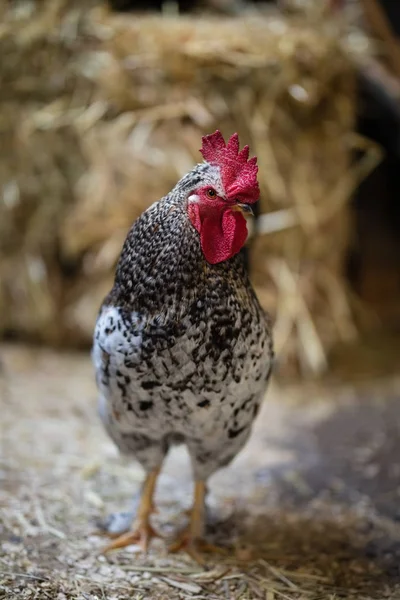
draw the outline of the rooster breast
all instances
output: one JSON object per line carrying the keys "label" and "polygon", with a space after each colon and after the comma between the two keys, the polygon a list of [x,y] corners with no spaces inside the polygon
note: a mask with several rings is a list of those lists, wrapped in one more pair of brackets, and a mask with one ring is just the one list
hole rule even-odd
{"label": "rooster breast", "polygon": [[272,340],[269,325],[251,289],[229,287],[224,280],[217,278],[191,297],[191,302],[179,319],[167,313],[150,316],[115,305],[104,305],[98,319],[94,336],[93,357],[100,396],[100,412],[108,432],[123,452],[134,454],[146,469],[150,470],[165,454],[171,441],[179,440],[187,444],[192,459],[196,478],[205,478],[232,459],[247,440],[270,374],[272,358]]}

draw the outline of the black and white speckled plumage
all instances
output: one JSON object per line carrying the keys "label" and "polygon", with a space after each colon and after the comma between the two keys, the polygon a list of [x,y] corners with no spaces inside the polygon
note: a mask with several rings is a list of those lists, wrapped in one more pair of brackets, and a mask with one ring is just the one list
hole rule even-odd
{"label": "black and white speckled plumage", "polygon": [[100,395],[100,414],[108,432],[122,452],[133,455],[148,472],[160,466],[170,444],[180,442],[187,444],[192,460],[195,478],[202,481],[234,458],[247,440],[270,374],[273,353],[270,326],[251,287],[240,255],[215,265],[207,264],[200,247],[199,236],[187,215],[187,199],[199,185],[211,184],[222,193],[222,185],[218,168],[205,163],[197,166],[181,180],[170,194],[151,206],[134,224],[125,242],[117,269],[114,287],[103,303],[96,325],[93,350],[93,358]]}

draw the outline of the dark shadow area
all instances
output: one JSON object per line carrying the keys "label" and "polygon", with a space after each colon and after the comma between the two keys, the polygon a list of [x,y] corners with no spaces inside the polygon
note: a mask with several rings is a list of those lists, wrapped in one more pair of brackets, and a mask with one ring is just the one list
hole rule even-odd
{"label": "dark shadow area", "polygon": [[[399,492],[400,488],[400,398],[380,399],[372,400],[366,397],[358,397],[357,402],[349,406],[340,406],[328,420],[320,424],[312,432],[306,429],[286,444],[298,452],[299,459],[298,468],[309,489],[312,498],[324,492],[333,498],[356,506],[359,500],[367,500],[370,507],[380,516],[400,522]],[[282,498],[291,498],[296,505],[311,499],[295,493],[295,489],[282,487]],[[311,435],[313,445],[312,456],[309,450],[309,441]]]}
{"label": "dark shadow area", "polygon": [[347,273],[353,288],[366,305],[373,309],[386,327],[400,329],[400,205],[398,201],[400,194],[400,109],[373,81],[361,75],[358,81],[358,114],[357,129],[358,133],[378,144],[384,150],[384,158],[378,166],[359,186],[351,202],[352,230],[352,238],[349,252]]}
{"label": "dark shadow area", "polygon": [[251,518],[250,514],[237,516],[236,521],[241,524],[247,519],[247,526],[242,532],[243,539],[250,541],[267,559],[291,569],[299,567],[299,557],[304,570],[313,569],[336,585],[344,585],[368,592],[383,590],[383,585],[397,585],[400,581],[400,539],[399,532],[400,510],[400,430],[399,397],[373,398],[360,395],[354,403],[344,405],[340,403],[329,418],[314,427],[296,423],[296,410],[293,417],[293,436],[284,439],[280,436],[273,440],[273,446],[296,452],[296,461],[283,467],[259,469],[254,476],[264,489],[266,506],[271,490],[278,501],[282,514],[282,521],[276,515]]}
{"label": "dark shadow area", "polygon": [[208,536],[215,541],[236,538],[238,556],[243,555],[249,561],[247,567],[254,570],[256,564],[258,568],[265,563],[284,573],[303,573],[320,586],[321,598],[330,597],[326,594],[335,593],[347,597],[359,597],[378,598],[395,596],[385,596],[385,590],[395,590],[400,583],[400,540],[396,540],[378,525],[359,516],[340,516],[335,509],[330,516],[326,505],[324,517],[316,509],[314,515],[296,511],[289,512],[287,507],[279,514],[255,514],[254,507],[240,510],[225,523],[212,524],[208,525]]}
{"label": "dark shadow area", "polygon": [[[292,523],[279,522],[276,517],[259,517],[254,520],[240,540],[244,543],[249,542],[255,548],[254,559],[261,558],[279,568],[289,571],[300,569],[304,572],[320,576],[326,585],[326,590],[331,586],[344,589],[372,595],[375,591],[377,598],[386,585],[397,585],[400,581],[399,561],[400,551],[400,544],[391,544],[383,538],[382,532],[374,531],[373,527],[356,529],[345,522],[341,525],[332,521],[315,518],[302,519],[295,518]],[[375,534],[377,539],[373,539]]]}

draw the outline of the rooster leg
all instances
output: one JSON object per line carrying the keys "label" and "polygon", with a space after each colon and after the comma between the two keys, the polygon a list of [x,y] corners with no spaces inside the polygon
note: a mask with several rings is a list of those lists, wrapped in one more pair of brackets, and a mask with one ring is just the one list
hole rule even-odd
{"label": "rooster leg", "polygon": [[144,484],[137,514],[132,530],[119,536],[103,549],[102,554],[112,550],[125,547],[134,544],[139,544],[144,552],[146,552],[150,541],[152,537],[160,537],[150,524],[150,517],[154,510],[153,498],[156,484],[159,473],[159,470],[155,470],[146,477]]}
{"label": "rooster leg", "polygon": [[203,538],[204,529],[206,485],[202,480],[195,483],[194,496],[194,501],[192,509],[190,513],[190,522],[188,527],[181,533],[176,541],[169,547],[169,552],[174,553],[183,550],[197,562],[203,565],[204,561],[201,555],[202,552],[223,552],[222,549],[206,542]]}

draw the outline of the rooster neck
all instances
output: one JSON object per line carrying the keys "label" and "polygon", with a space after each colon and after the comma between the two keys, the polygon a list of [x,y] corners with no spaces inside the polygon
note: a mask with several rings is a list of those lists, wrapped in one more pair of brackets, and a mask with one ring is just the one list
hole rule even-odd
{"label": "rooster neck", "polygon": [[105,303],[119,305],[131,311],[144,312],[152,315],[167,311],[178,316],[184,312],[198,296],[202,296],[204,289],[213,286],[219,289],[237,288],[245,284],[247,279],[242,262],[242,257],[238,255],[229,260],[217,265],[210,265],[205,259],[201,249],[199,236],[188,217],[185,203],[179,195],[170,194],[152,206],[135,222],[126,239],[117,268],[114,288]]}

